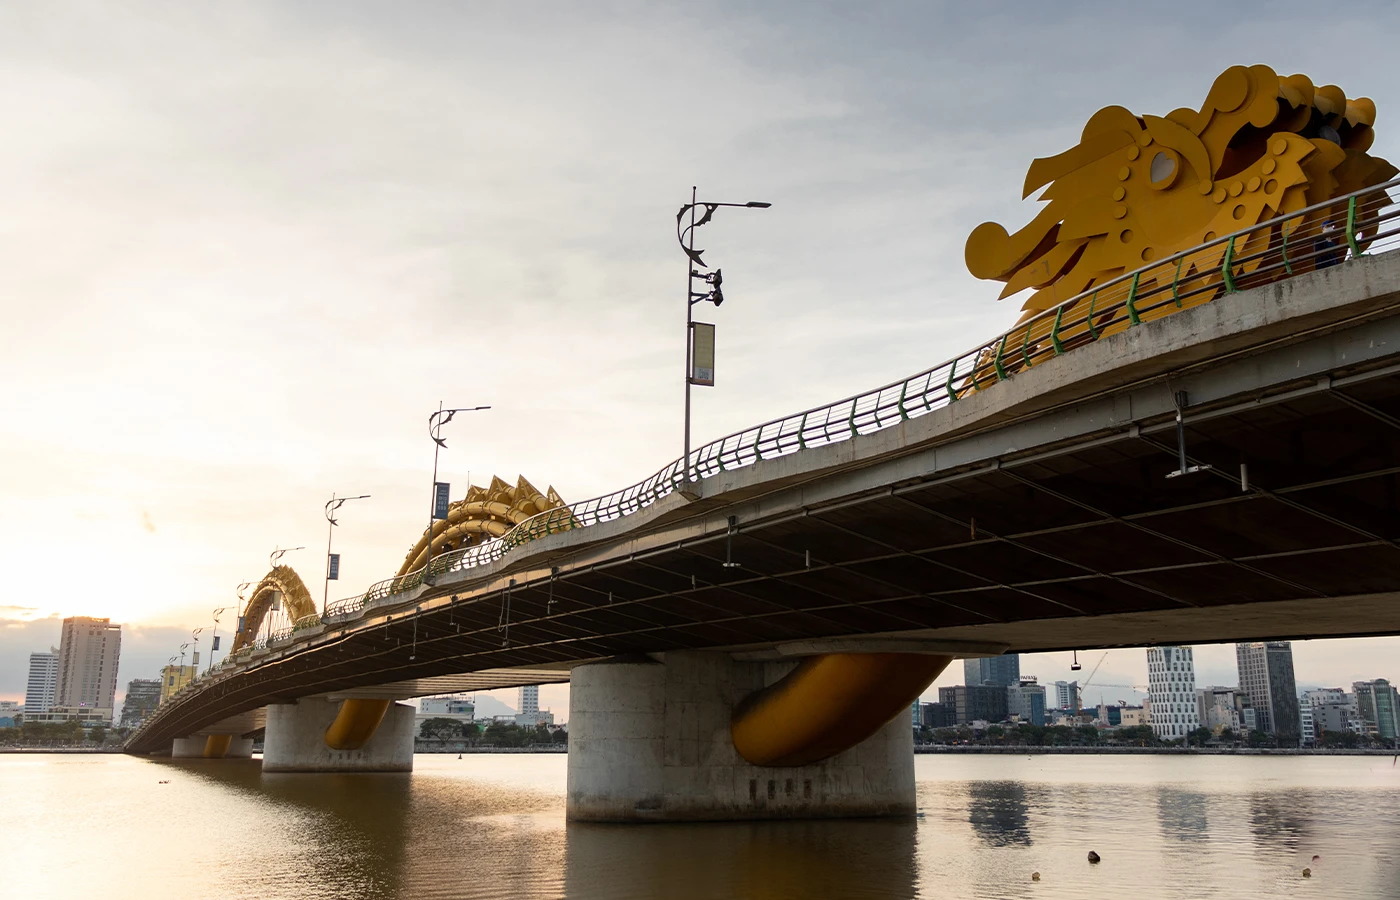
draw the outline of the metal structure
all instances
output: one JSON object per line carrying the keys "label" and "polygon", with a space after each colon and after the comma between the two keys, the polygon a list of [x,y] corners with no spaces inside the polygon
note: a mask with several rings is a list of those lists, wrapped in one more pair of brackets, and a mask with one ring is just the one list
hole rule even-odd
{"label": "metal structure", "polygon": [[351,500],[368,499],[371,495],[360,495],[351,497],[337,498],[333,494],[331,499],[326,503],[324,510],[328,525],[327,561],[323,589],[323,598],[322,611],[324,615],[328,600],[328,585],[332,575],[331,570],[333,531],[338,522],[334,515],[345,503]]}
{"label": "metal structure", "polygon": [[[750,201],[745,203],[701,202],[697,200],[697,188],[693,185],[691,202],[681,207],[676,216],[678,242],[687,258],[685,397],[684,404],[684,445],[682,461],[690,458],[691,430],[691,386],[698,383],[694,376],[693,363],[695,324],[693,318],[693,307],[700,302],[712,302],[717,309],[723,302],[722,273],[718,268],[712,273],[703,273],[694,267],[708,268],[702,257],[704,251],[694,248],[694,230],[709,222],[718,208],[725,207],[764,209],[772,207],[770,202]],[[691,470],[687,468],[683,473],[683,481],[693,481]],[[695,291],[697,278],[706,286],[706,290]],[[704,211],[697,220],[696,213],[702,206]],[[688,212],[689,225],[683,224]],[[713,378],[704,383],[713,385]]]}
{"label": "metal structure", "polygon": [[264,644],[288,636],[298,627],[319,624],[321,620],[309,592],[301,578],[290,566],[277,565],[257,584],[240,617],[240,624],[229,652],[230,657],[244,648],[255,644],[257,634],[274,603],[280,602],[293,626],[270,633]]}
{"label": "metal structure", "polygon": [[[968,236],[965,252],[968,269],[977,277],[1005,282],[1002,298],[1034,288],[1023,308],[1031,317],[1152,262],[1172,258],[1176,266],[1143,269],[1133,285],[1138,291],[1159,288],[1184,276],[1233,288],[1231,277],[1258,279],[1258,268],[1270,258],[1317,243],[1324,252],[1305,266],[1322,265],[1341,260],[1340,222],[1355,215],[1355,207],[1386,202],[1384,193],[1367,191],[1398,174],[1394,165],[1366,153],[1374,139],[1375,104],[1365,97],[1350,102],[1336,85],[1316,87],[1306,75],[1279,76],[1267,66],[1230,67],[1216,79],[1199,111],[1179,108],[1165,117],[1137,116],[1120,106],[1105,107],[1090,117],[1078,145],[1056,156],[1033,161],[1026,176],[1023,197],[1045,187],[1041,200],[1047,204],[1031,222],[1013,235],[994,221],[981,224]],[[1212,299],[1210,291],[1198,290],[1176,300],[1189,306]],[[1349,222],[1347,240],[1354,254],[1363,248]],[[1241,240],[1222,243],[1218,237],[1237,232]],[[1351,203],[1326,203],[1349,194]],[[1172,257],[1195,246],[1197,253]],[[1271,221],[1276,227],[1252,228]]]}

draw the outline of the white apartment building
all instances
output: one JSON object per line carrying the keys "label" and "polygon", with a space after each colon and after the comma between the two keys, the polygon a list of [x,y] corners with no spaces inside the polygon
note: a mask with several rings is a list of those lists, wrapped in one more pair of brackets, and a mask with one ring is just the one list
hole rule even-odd
{"label": "white apartment building", "polygon": [[1200,726],[1194,677],[1193,655],[1191,647],[1163,646],[1148,648],[1150,724],[1157,738],[1167,740],[1182,739]]}
{"label": "white apartment building", "polygon": [[28,677],[25,701],[26,714],[34,715],[47,712],[55,703],[57,687],[59,650],[52,647],[50,652],[36,652],[30,654]]}

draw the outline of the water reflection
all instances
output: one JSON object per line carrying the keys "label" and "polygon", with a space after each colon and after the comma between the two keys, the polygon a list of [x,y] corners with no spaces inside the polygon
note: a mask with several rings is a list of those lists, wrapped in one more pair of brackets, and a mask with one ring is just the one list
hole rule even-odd
{"label": "water reflection", "polygon": [[1254,792],[1249,796],[1251,832],[1262,849],[1283,849],[1294,851],[1311,839],[1311,822],[1315,817],[1312,809],[1311,792],[1303,790],[1284,794],[1276,792]]}
{"label": "water reflection", "polygon": [[567,829],[565,894],[572,900],[635,898],[753,898],[759,900],[835,897],[911,898],[917,895],[915,856],[917,829],[913,821],[864,820],[837,822],[764,822],[637,826],[573,823]]}
{"label": "water reflection", "polygon": [[[1249,896],[1260,900],[1400,898],[1400,770],[1368,759],[1334,758],[1278,763],[1212,757],[948,758],[916,760],[921,818],[916,821],[847,821],[625,826],[567,825],[564,816],[565,757],[528,755],[420,756],[413,775],[263,775],[254,761],[157,761],[115,757],[0,757],[0,845],[21,848],[26,864],[6,871],[3,897],[83,897],[92,893],[91,872],[119,872],[100,887],[103,900],[135,900],[206,893],[271,900],[397,900],[723,898],[927,897],[1097,900],[1130,892],[1135,900]],[[1316,853],[1321,859],[1305,883],[1299,873]],[[1102,854],[1102,864],[1090,866],[1084,858],[1090,848]]]}
{"label": "water reflection", "polygon": [[989,847],[1028,846],[1032,843],[1029,826],[1027,791],[1025,785],[1017,782],[998,781],[994,782],[973,782],[968,789],[968,818],[975,834]]}
{"label": "water reflection", "polygon": [[1208,827],[1206,795],[1196,791],[1179,789],[1167,786],[1157,788],[1157,804],[1159,824],[1164,838],[1184,842],[1200,842],[1206,840]]}
{"label": "water reflection", "polygon": [[263,774],[258,760],[162,760],[158,763],[246,796],[261,806],[270,802],[276,808],[272,817],[284,839],[272,835],[250,862],[250,883],[257,884],[281,867],[322,885],[336,885],[361,897],[397,897],[401,892],[407,847],[403,840],[409,817],[423,814],[410,803],[411,777],[408,773]]}

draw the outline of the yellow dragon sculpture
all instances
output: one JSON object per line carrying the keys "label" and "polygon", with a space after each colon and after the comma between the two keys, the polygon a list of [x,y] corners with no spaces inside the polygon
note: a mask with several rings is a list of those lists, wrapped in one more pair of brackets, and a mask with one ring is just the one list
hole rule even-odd
{"label": "yellow dragon sculpture", "polygon": [[[975,277],[1005,282],[1001,299],[1029,289],[1022,322],[1113,278],[1230,233],[1288,215],[1318,203],[1384,183],[1398,172],[1388,161],[1367,154],[1374,140],[1375,104],[1367,98],[1349,99],[1336,85],[1315,86],[1306,75],[1279,76],[1269,66],[1233,66],[1217,77],[1199,111],[1182,107],[1163,116],[1135,115],[1121,106],[1108,106],[1091,116],[1077,145],[1055,156],[1033,160],[1025,179],[1023,198],[1044,187],[1040,200],[1046,204],[1030,223],[1012,235],[995,221],[978,225],[967,239],[964,259]],[[1243,271],[1258,268],[1259,257],[1285,237],[1278,227],[1254,229],[1235,252],[1237,258],[1257,257]],[[1286,222],[1292,238],[1315,236],[1328,220],[1346,216],[1346,204]],[[1220,265],[1225,247],[1218,245],[1190,258],[1178,275],[1202,273]],[[1143,273],[1143,288],[1173,272],[1166,266]],[[1186,306],[1207,302],[1215,294],[1201,291]],[[1387,202],[1380,191],[1370,202]]]}

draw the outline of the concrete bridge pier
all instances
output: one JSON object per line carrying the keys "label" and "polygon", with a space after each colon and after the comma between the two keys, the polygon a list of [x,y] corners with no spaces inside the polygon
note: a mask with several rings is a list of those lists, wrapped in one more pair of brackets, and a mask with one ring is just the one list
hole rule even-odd
{"label": "concrete bridge pier", "polygon": [[212,759],[251,758],[254,740],[231,734],[207,734],[201,733],[185,738],[177,738],[172,742],[171,758],[197,758]]}
{"label": "concrete bridge pier", "polygon": [[409,772],[413,766],[415,709],[411,706],[382,699],[333,699],[312,696],[290,704],[268,705],[263,758],[263,772]]}
{"label": "concrete bridge pier", "polygon": [[746,697],[784,677],[797,664],[792,661],[741,662],[722,652],[673,652],[662,655],[619,658],[575,668],[571,678],[566,811],[569,819],[578,821],[641,822],[913,816],[916,809],[911,722],[906,709],[857,746],[815,763],[790,766],[750,765],[736,749],[730,727],[734,711]]}

